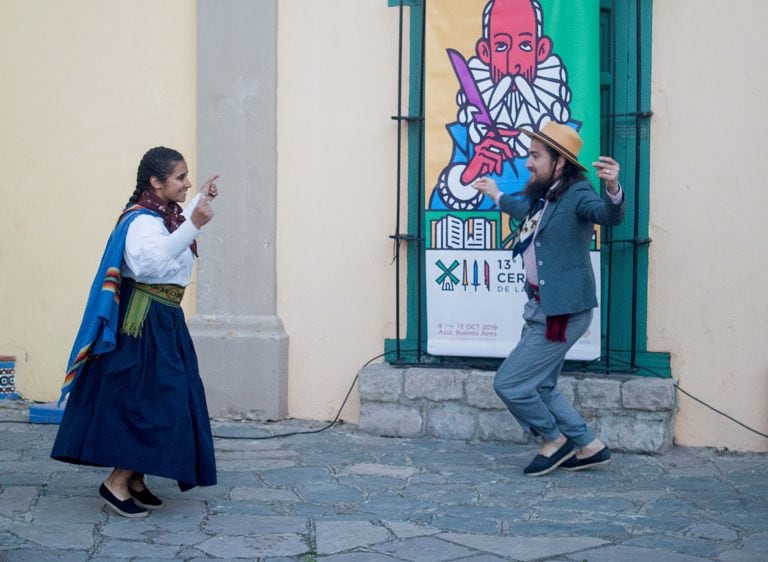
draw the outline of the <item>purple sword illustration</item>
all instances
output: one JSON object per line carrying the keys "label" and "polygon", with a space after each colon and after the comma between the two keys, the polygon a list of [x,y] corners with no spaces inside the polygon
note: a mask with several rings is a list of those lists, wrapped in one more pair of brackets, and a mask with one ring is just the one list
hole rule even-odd
{"label": "purple sword illustration", "polygon": [[501,138],[488,110],[477,85],[473,78],[467,62],[461,53],[453,49],[447,49],[448,56],[461,87],[469,103],[479,110],[474,116],[476,122],[487,126],[489,131],[494,134],[497,138]]}

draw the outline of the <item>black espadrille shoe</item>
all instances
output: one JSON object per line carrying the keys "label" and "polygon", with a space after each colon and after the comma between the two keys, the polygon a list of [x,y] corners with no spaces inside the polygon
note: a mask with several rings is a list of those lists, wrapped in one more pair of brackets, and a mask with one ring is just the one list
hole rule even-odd
{"label": "black espadrille shoe", "polygon": [[129,518],[141,518],[145,517],[149,514],[149,510],[147,508],[137,505],[132,497],[126,500],[120,500],[110,492],[108,488],[102,483],[99,489],[99,494],[103,497],[106,502],[106,505],[122,516]]}

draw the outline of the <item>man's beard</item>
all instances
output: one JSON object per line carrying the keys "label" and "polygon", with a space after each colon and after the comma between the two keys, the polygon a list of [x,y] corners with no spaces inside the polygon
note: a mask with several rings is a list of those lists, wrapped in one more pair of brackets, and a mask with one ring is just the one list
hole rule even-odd
{"label": "man's beard", "polygon": [[[551,120],[565,124],[570,118],[569,103],[572,95],[567,84],[567,72],[558,55],[552,55],[536,67],[536,77],[530,82],[520,75],[513,77],[506,75],[495,85],[491,79],[490,67],[486,65],[477,57],[472,57],[469,62],[473,78],[477,84],[492,120],[498,127],[516,130],[525,129],[539,130]],[[475,122],[472,116],[473,111],[468,109],[466,97],[461,90],[456,97],[459,108],[458,121],[469,125],[470,140],[475,144],[479,143],[488,131],[486,126]],[[527,157],[530,141],[528,135],[520,134],[515,137],[508,138],[507,142],[518,157]]]}
{"label": "man's beard", "polygon": [[528,198],[532,202],[540,198],[544,198],[555,180],[554,175],[554,170],[550,170],[548,178],[539,178],[539,175],[529,177],[523,189],[522,194]]}

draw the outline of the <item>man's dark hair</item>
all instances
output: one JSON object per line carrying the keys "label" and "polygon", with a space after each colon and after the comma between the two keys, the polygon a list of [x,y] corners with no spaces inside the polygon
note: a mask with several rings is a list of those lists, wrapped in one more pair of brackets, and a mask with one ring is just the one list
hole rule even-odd
{"label": "man's dark hair", "polygon": [[[579,181],[586,181],[586,177],[583,170],[578,166],[566,158],[560,179],[560,183],[554,189],[549,190],[554,180],[548,180],[544,182],[534,182],[527,184],[522,194],[529,199],[532,204],[539,198],[545,198],[550,201],[556,201],[570,186]],[[555,163],[561,154],[543,142],[542,145]]]}

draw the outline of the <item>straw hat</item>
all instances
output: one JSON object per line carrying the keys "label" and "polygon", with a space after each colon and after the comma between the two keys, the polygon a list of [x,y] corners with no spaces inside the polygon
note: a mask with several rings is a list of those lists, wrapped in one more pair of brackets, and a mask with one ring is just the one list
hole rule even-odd
{"label": "straw hat", "polygon": [[582,170],[588,171],[578,160],[578,155],[583,144],[583,142],[578,133],[570,126],[552,121],[550,121],[537,132],[524,129],[520,129],[523,133],[532,138],[539,140],[553,149]]}

